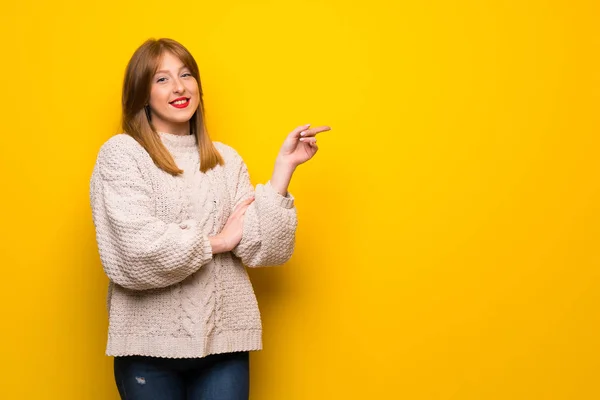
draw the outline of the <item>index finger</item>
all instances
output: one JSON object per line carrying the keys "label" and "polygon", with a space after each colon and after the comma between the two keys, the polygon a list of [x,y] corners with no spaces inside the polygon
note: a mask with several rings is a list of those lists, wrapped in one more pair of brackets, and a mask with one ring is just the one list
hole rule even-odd
{"label": "index finger", "polygon": [[328,126],[321,126],[309,129],[308,129],[300,133],[301,137],[309,137],[314,136],[319,133],[331,130],[332,129]]}
{"label": "index finger", "polygon": [[303,125],[296,128],[290,132],[289,136],[294,137],[300,137],[300,133],[306,130],[310,127],[310,124],[305,124],[307,125]]}

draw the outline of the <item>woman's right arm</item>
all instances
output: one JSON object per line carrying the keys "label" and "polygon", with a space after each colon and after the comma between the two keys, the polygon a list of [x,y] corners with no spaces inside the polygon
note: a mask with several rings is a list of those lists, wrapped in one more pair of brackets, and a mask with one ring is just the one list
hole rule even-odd
{"label": "woman's right arm", "polygon": [[138,166],[134,153],[143,149],[134,148],[126,139],[108,141],[101,149],[91,178],[90,197],[98,247],[104,270],[111,281],[126,288],[140,290],[166,287],[181,281],[196,271],[203,265],[211,261],[213,254],[213,244],[218,246],[220,239],[216,241],[206,236],[199,228],[197,221],[191,219],[177,223],[166,223],[153,215],[152,186],[144,177]]}

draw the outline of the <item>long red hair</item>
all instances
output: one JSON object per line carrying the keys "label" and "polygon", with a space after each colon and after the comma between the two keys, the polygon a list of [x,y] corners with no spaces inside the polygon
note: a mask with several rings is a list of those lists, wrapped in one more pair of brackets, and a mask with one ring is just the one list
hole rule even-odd
{"label": "long red hair", "polygon": [[200,171],[205,172],[218,165],[224,165],[223,158],[213,144],[206,130],[202,87],[197,64],[190,52],[181,44],[171,39],[163,38],[157,40],[150,39],[143,43],[134,53],[127,66],[123,87],[122,98],[122,125],[124,132],[133,137],[148,153],[158,167],[174,176],[184,173],[176,164],[172,156],[162,142],[150,119],[150,114],[148,105],[150,98],[152,79],[160,65],[163,54],[169,52],[181,60],[196,80],[199,88],[199,104],[197,109],[190,120],[190,133],[196,136],[200,158]]}

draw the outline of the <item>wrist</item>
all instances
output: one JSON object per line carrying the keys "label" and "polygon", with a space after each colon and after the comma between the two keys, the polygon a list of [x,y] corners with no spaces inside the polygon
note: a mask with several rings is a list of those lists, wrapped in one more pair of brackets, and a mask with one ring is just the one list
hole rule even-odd
{"label": "wrist", "polygon": [[284,157],[285,156],[278,155],[275,162],[275,169],[277,170],[281,170],[285,172],[293,173],[297,166],[297,164],[295,164]]}
{"label": "wrist", "polygon": [[226,252],[232,250],[227,247],[229,246],[227,241],[222,235],[218,234],[218,235],[212,237],[208,237],[211,245],[213,254],[216,254]]}
{"label": "wrist", "polygon": [[286,196],[291,179],[295,168],[288,165],[283,166],[276,164],[272,176],[270,180],[270,186],[277,192],[282,196]]}

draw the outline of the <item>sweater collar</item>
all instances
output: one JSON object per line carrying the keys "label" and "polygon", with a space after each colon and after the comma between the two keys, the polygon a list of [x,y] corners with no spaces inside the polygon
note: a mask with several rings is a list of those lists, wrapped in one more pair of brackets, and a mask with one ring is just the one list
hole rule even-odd
{"label": "sweater collar", "polygon": [[195,135],[192,134],[188,135],[176,135],[164,132],[158,132],[159,136],[161,140],[168,150],[177,152],[178,151],[184,151],[197,150],[198,149]]}

